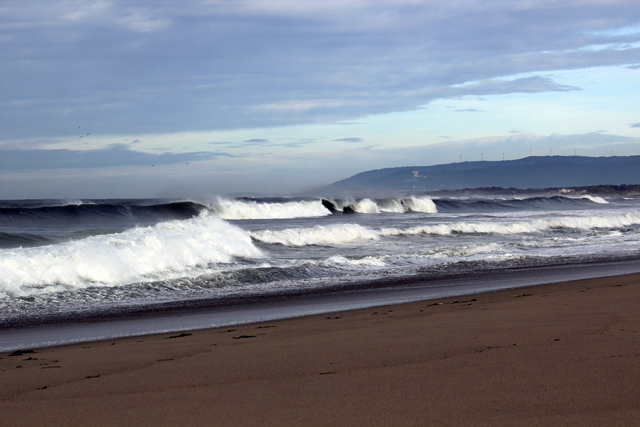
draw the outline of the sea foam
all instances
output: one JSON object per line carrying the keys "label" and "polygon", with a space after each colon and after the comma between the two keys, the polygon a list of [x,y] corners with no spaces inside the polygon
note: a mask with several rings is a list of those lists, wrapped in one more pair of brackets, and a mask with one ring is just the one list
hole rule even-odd
{"label": "sea foam", "polygon": [[254,201],[228,200],[219,198],[217,201],[210,205],[210,209],[217,213],[221,218],[229,220],[262,219],[281,219],[311,217],[318,217],[330,215],[332,213],[323,206],[320,200],[308,201],[299,201],[283,203],[258,203]]}
{"label": "sea foam", "polygon": [[438,213],[437,207],[431,199],[427,197],[413,197],[402,199],[397,198],[381,199],[371,199],[367,198],[354,200],[355,199],[334,200],[330,200],[337,210],[341,211],[348,208],[355,212],[363,214],[394,213],[403,213],[407,211],[430,213]]}
{"label": "sea foam", "polygon": [[290,246],[325,245],[337,244],[380,239],[379,235],[374,230],[355,224],[335,224],[327,226],[317,226],[309,228],[296,228],[272,231],[268,230],[253,232],[249,232],[250,236],[256,240],[266,243],[274,244],[275,243]]}
{"label": "sea foam", "polygon": [[382,199],[380,200],[375,200],[376,205],[377,205],[380,212],[403,213],[405,209],[402,203],[401,199]]}
{"label": "sea foam", "polygon": [[438,211],[436,206],[434,202],[429,198],[425,198],[411,197],[411,198],[403,200],[404,205],[411,211],[417,212],[432,213],[437,213]]}
{"label": "sea foam", "polygon": [[591,201],[595,203],[602,204],[609,204],[609,202],[602,198],[597,196],[586,195],[580,198],[585,199],[586,199]]}
{"label": "sea foam", "polygon": [[381,211],[376,202],[370,199],[364,199],[360,200],[354,201],[348,206],[356,212],[361,213],[369,213],[367,214],[376,213],[380,213]]}
{"label": "sea foam", "polygon": [[509,223],[489,222],[461,222],[413,227],[405,229],[391,228],[386,228],[379,231],[381,236],[424,234],[440,235],[459,234],[519,234],[540,232],[552,229],[561,228],[585,230],[617,228],[640,224],[640,212],[607,216],[575,217],[562,217],[551,219],[543,219],[526,222],[522,221]]}
{"label": "sea foam", "polygon": [[520,234],[537,233],[555,229],[574,229],[578,230],[609,229],[621,228],[633,225],[640,225],[640,212],[626,214],[580,217],[564,217],[527,221],[505,222],[458,222],[419,226],[404,228],[387,228],[375,229],[355,224],[336,224],[325,226],[318,226],[307,228],[293,228],[281,230],[266,230],[248,233],[252,238],[258,241],[271,244],[280,244],[289,246],[326,245],[350,243],[360,241],[377,240],[383,237],[426,234],[444,236],[454,234]]}
{"label": "sea foam", "polygon": [[93,236],[79,240],[33,248],[20,248],[0,251],[0,294],[25,295],[92,286],[114,286],[140,282],[147,282],[185,276],[191,270],[201,270],[213,264],[233,262],[234,258],[262,258],[263,254],[254,244],[246,232],[211,214],[204,214],[191,220],[163,222],[151,227],[139,227],[115,234]]}

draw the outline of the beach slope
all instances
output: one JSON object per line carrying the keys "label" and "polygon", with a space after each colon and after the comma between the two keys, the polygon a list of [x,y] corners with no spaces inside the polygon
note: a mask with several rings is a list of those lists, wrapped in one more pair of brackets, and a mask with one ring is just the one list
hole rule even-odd
{"label": "beach slope", "polygon": [[218,329],[138,337],[0,354],[0,424],[10,426],[174,426],[178,425],[237,426],[467,426],[546,425],[583,426],[640,425],[640,274],[577,281],[433,301],[412,303]]}

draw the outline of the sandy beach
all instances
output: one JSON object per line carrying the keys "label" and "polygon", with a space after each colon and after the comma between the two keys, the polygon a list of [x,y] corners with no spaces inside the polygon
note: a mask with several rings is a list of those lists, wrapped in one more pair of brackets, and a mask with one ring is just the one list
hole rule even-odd
{"label": "sandy beach", "polygon": [[613,426],[640,425],[640,274],[574,281],[470,296],[365,309],[226,328],[136,337],[0,354],[0,424],[8,426],[172,426],[181,425],[234,426],[360,426],[491,426],[514,425]]}

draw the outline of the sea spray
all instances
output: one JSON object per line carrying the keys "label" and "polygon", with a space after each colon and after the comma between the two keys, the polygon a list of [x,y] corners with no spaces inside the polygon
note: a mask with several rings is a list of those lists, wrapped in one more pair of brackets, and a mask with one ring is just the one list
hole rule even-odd
{"label": "sea spray", "polygon": [[369,199],[363,199],[361,200],[353,201],[349,206],[352,210],[358,213],[365,213],[369,214],[374,213],[379,213],[381,212],[377,204],[373,200]]}
{"label": "sea spray", "polygon": [[380,212],[395,213],[404,213],[405,209],[402,203],[401,199],[376,199],[375,202]]}
{"label": "sea spray", "polygon": [[168,221],[149,227],[139,227],[115,234],[92,236],[79,240],[33,248],[14,248],[0,251],[0,292],[6,294],[23,295],[92,286],[112,286],[180,277],[194,269],[203,269],[212,264],[232,262],[236,258],[262,258],[263,254],[253,243],[246,232],[211,214],[203,214],[196,218],[182,221]]}
{"label": "sea spray", "polygon": [[229,220],[266,219],[282,219],[326,216],[332,214],[329,210],[323,206],[320,200],[308,201],[300,201],[281,203],[259,203],[254,201],[230,200],[219,198],[209,207],[218,214],[221,218]]}
{"label": "sea spray", "polygon": [[416,197],[411,197],[411,198],[403,200],[403,204],[411,211],[415,212],[432,213],[438,213],[437,208],[434,202],[429,198],[424,197],[420,198]]}

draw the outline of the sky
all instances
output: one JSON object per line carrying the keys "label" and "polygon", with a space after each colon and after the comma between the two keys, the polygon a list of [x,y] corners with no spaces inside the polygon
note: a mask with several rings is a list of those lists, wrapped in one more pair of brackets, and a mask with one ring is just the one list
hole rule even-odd
{"label": "sky", "polygon": [[0,199],[175,198],[203,198],[237,194],[298,195],[367,170],[401,166],[419,166],[466,161],[516,159],[531,155],[640,156],[640,9],[637,0],[532,1],[528,0],[493,1],[201,0],[174,1],[0,0]]}

